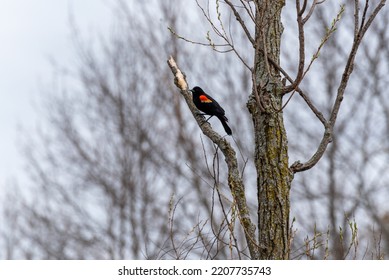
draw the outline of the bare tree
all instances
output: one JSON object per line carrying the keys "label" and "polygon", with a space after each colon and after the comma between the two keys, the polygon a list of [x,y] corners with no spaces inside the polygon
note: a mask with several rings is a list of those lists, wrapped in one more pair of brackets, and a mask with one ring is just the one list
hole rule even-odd
{"label": "bare tree", "polygon": [[[348,133],[356,123],[375,123],[368,109],[356,119],[353,112],[373,106],[369,98],[384,101],[384,90],[378,87],[374,94],[364,94],[370,84],[384,86],[385,82],[373,82],[367,76],[358,84],[356,79],[349,80],[357,50],[364,35],[385,1],[372,8],[351,0],[345,10],[333,10],[331,5],[322,1],[295,1],[293,14],[283,8],[285,1],[213,1],[207,6],[199,2],[192,3],[199,13],[183,7],[181,1],[157,1],[130,5],[120,0],[114,9],[117,20],[112,33],[97,47],[83,43],[81,34],[75,40],[79,68],[58,70],[59,87],[56,83],[48,91],[47,112],[51,130],[43,130],[37,138],[29,138],[26,151],[31,185],[10,197],[1,233],[8,250],[6,258],[51,258],[55,259],[86,258],[166,258],[175,259],[198,258],[213,259],[240,258],[264,259],[309,258],[346,258],[355,243],[353,213],[365,209],[375,221],[384,223],[385,217],[376,206],[375,191],[383,185],[363,179],[370,175],[368,168],[363,175],[351,181],[343,180],[339,169],[360,174],[361,166],[354,166],[342,151],[351,149],[347,141],[364,154],[363,161],[375,160],[374,152],[365,143],[377,138],[366,131],[363,135]],[[227,111],[234,133],[232,142],[216,133],[219,124],[210,120],[215,130],[198,115],[188,92],[186,80],[225,95],[219,98]],[[281,39],[282,29],[281,16],[296,28],[293,34],[297,47],[297,57]],[[169,60],[186,103],[175,91],[168,68],[161,60],[171,54],[185,73],[181,76],[175,60]],[[339,111],[347,84],[363,102],[350,102]],[[361,50],[370,54],[369,68],[375,66],[380,55],[367,44]],[[296,216],[296,225],[311,235],[308,239],[292,229],[289,220],[290,212]],[[190,34],[195,38],[183,39],[211,47],[207,49],[177,39],[178,34]],[[323,73],[323,84],[316,85],[314,71]],[[377,81],[381,81],[378,68],[369,70]],[[289,192],[293,176],[294,185],[291,210]],[[385,40],[384,24],[377,33]],[[354,70],[361,76],[363,72],[357,63]],[[289,167],[289,152],[296,163]],[[314,38],[310,33],[319,35],[313,43],[305,38]],[[309,172],[295,173],[309,169],[316,164],[320,165]],[[380,102],[382,112],[386,112],[386,102]],[[297,162],[300,158],[311,158],[304,163]],[[208,137],[198,136],[199,128]],[[286,138],[284,121],[290,138]],[[175,34],[169,35],[166,26]],[[223,164],[223,156],[227,165],[227,171]],[[350,26],[340,21],[353,22]]]}
{"label": "bare tree", "polygon": [[[295,207],[292,211],[292,216],[296,217],[297,232],[295,236],[292,258],[306,257],[311,258],[333,258],[337,259],[352,258],[382,258],[384,253],[383,246],[384,236],[383,224],[381,218],[386,209],[382,200],[387,194],[386,188],[387,182],[385,158],[387,157],[386,136],[384,125],[386,121],[385,110],[380,109],[385,106],[384,98],[379,101],[377,97],[386,91],[379,85],[386,82],[381,73],[387,73],[385,59],[380,59],[386,49],[382,30],[385,29],[386,20],[378,20],[373,24],[362,45],[355,66],[355,78],[351,79],[346,91],[347,106],[342,109],[335,127],[333,141],[317,168],[307,173],[300,173],[294,180],[294,192],[292,192],[292,203]],[[333,92],[340,80],[339,67],[347,58],[347,48],[350,35],[345,31],[353,25],[351,16],[352,10],[346,5],[343,23],[333,35],[321,53],[316,66],[309,75],[315,77],[314,83],[309,83],[309,78],[300,86],[308,92],[317,92],[317,89],[324,89],[323,94],[312,97],[320,110],[326,115],[330,114],[334,98]],[[304,104],[295,99],[291,103],[299,103],[298,108],[293,106],[287,107],[289,134],[299,133],[305,136],[298,139],[289,138],[293,153],[292,157],[306,157],[309,149],[319,142],[316,125],[309,123],[299,123],[299,119],[306,117],[302,109]],[[330,13],[329,9],[319,9],[312,17],[326,27]],[[308,254],[304,245],[307,239],[312,243],[309,247],[312,251]],[[382,10],[382,17],[386,19],[387,10]],[[312,255],[313,241],[317,247]],[[333,9],[338,9],[337,4],[333,3]],[[350,1],[348,5],[354,4]]]}
{"label": "bare tree", "polygon": [[[10,225],[4,236],[8,241],[11,236],[18,240],[23,240],[8,257],[21,258],[79,259],[90,258],[108,259],[125,258],[219,258],[224,259],[236,254],[245,259],[246,248],[237,244],[240,237],[239,231],[233,234],[234,222],[226,219],[235,219],[230,196],[224,191],[224,183],[219,180],[218,154],[208,159],[206,155],[215,152],[215,147],[209,143],[205,143],[198,137],[193,137],[196,127],[188,121],[188,113],[179,98],[171,96],[172,87],[165,64],[161,66],[160,59],[167,53],[172,53],[188,66],[193,62],[181,49],[180,42],[162,34],[169,34],[165,26],[177,26],[177,14],[183,11],[181,4],[155,1],[154,5],[137,4],[142,13],[122,1],[113,8],[118,20],[109,38],[102,39],[102,44],[97,47],[84,42],[77,28],[73,27],[79,67],[72,69],[55,68],[59,83],[48,89],[45,111],[52,130],[42,130],[37,137],[28,138],[25,151],[31,182],[29,189],[11,197],[12,206],[5,216]],[[218,70],[216,65],[202,67],[193,71],[200,77],[209,71],[218,72],[222,80],[228,80],[228,75]],[[150,21],[156,14],[161,15],[165,23],[162,27],[158,21]],[[21,218],[16,222],[11,221],[15,215]],[[233,65],[234,59],[222,60]],[[152,80],[144,73],[153,73]]]}
{"label": "bare tree", "polygon": [[[255,30],[254,35],[232,2],[226,1],[255,51],[252,67],[244,61],[234,45],[232,37],[226,31],[222,22],[219,1],[216,1],[216,12],[220,27],[216,27],[216,22],[202,9],[204,15],[217,35],[223,40],[225,44],[215,44],[208,34],[209,45],[213,48],[219,48],[229,47],[229,51],[233,51],[252,72],[253,89],[247,105],[253,119],[255,146],[255,164],[257,172],[258,206],[258,242],[255,236],[255,226],[251,220],[244,193],[244,188],[236,161],[236,154],[228,142],[212,130],[210,126],[201,125],[204,121],[202,117],[196,115],[196,109],[191,101],[187,83],[184,76],[173,59],[169,58],[168,63],[175,77],[175,83],[185,98],[192,112],[203,131],[220,149],[224,154],[228,169],[228,180],[232,195],[238,207],[241,224],[243,228],[252,259],[288,259],[290,251],[289,216],[290,210],[289,195],[293,174],[310,169],[319,162],[333,138],[334,128],[350,76],[353,70],[355,58],[363,37],[378,13],[386,2],[381,0],[368,16],[369,1],[365,2],[364,8],[360,12],[359,1],[354,1],[354,34],[351,49],[348,53],[341,80],[337,88],[336,98],[327,118],[314,104],[308,96],[299,86],[323,47],[330,37],[334,33],[344,11],[344,5],[335,18],[310,62],[306,66],[305,59],[305,33],[304,28],[317,6],[324,2],[314,1],[308,8],[308,2],[296,0],[296,14],[298,27],[299,57],[296,79],[292,78],[280,65],[281,36],[283,28],[281,21],[281,11],[286,2],[282,1],[253,1],[252,5],[243,1],[239,1],[243,11],[251,20]],[[315,152],[310,159],[303,163],[297,161],[288,168],[288,152],[287,139],[283,119],[283,109],[282,96],[292,92],[298,92],[324,128],[324,134]]]}

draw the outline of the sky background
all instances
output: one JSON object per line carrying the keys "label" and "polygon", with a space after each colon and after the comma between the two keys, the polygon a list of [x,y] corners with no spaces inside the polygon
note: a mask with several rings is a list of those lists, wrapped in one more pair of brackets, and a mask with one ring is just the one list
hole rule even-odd
{"label": "sky background", "polygon": [[78,27],[82,33],[97,34],[110,24],[111,6],[108,0],[84,0],[80,1],[64,0],[0,0],[0,125],[2,133],[0,144],[0,190],[15,179],[22,180],[24,175],[23,164],[20,146],[23,138],[21,131],[33,131],[34,127],[41,124],[35,106],[39,104],[42,88],[50,83],[53,75],[53,66],[49,60],[53,59],[60,65],[64,65],[74,57],[74,50],[70,25],[70,15],[72,15]]}

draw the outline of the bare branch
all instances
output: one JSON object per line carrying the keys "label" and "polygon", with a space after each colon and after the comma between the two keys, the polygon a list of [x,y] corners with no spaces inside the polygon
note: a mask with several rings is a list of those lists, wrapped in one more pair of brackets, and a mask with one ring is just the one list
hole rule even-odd
{"label": "bare branch", "polygon": [[358,33],[359,25],[359,0],[355,0],[354,3],[354,38],[356,38]]}
{"label": "bare branch", "polygon": [[[317,5],[324,3],[327,0],[317,1],[319,0],[314,0],[314,1],[309,11],[308,12],[308,13],[302,21],[304,25],[307,22],[313,13],[313,12]],[[305,11],[305,8],[304,9]]]}
{"label": "bare branch", "polygon": [[284,88],[283,91],[284,94],[289,92],[295,89],[299,84],[303,78],[305,62],[305,43],[304,26],[302,16],[304,10],[306,5],[306,1],[304,1],[304,5],[302,9],[300,9],[300,0],[296,0],[296,5],[297,21],[298,25],[299,51],[299,59],[298,72],[296,78],[292,84]]}
{"label": "bare branch", "polygon": [[[354,62],[357,52],[363,37],[370,26],[375,17],[385,4],[386,0],[381,0],[365,24],[361,24],[361,27],[360,27],[356,37],[354,40],[352,48],[350,52],[348,60],[346,64],[338,90],[337,96],[331,113],[330,120],[330,124],[332,128],[335,124],[340,107],[347,85],[348,81],[353,70]],[[363,13],[363,17],[365,17],[368,5],[368,0],[366,2],[365,9]],[[361,22],[364,23],[364,18]]]}
{"label": "bare branch", "polygon": [[328,145],[332,140],[332,128],[328,127],[325,131],[322,139],[315,154],[306,162],[304,163],[299,162],[301,161],[297,161],[292,164],[290,168],[294,173],[301,172],[309,169],[313,167],[322,157]]}
{"label": "bare branch", "polygon": [[[304,0],[303,7],[300,9],[298,9],[298,16],[301,17],[302,17],[302,16],[306,9],[307,4],[307,0]],[[300,0],[296,0],[296,5],[300,6]]]}
{"label": "bare branch", "polygon": [[242,19],[240,15],[237,11],[234,6],[229,0],[225,0],[225,2],[229,5],[235,16],[237,21],[239,22],[246,35],[246,36],[249,40],[253,46],[254,48],[255,44],[255,40],[252,37],[247,27]]}
{"label": "bare branch", "polygon": [[[227,47],[230,45],[226,44],[216,44],[209,40],[207,36],[207,41],[208,39],[209,43],[205,43],[193,41],[186,38],[178,34],[173,28],[169,27],[168,26],[168,30],[175,36],[179,39],[183,40],[186,42],[193,44],[209,47],[211,47],[215,50],[216,50],[217,52],[216,47]],[[229,51],[231,51],[230,49]]]}
{"label": "bare branch", "polygon": [[248,1],[241,0],[240,1],[248,14],[253,22],[254,24],[255,22],[255,14],[253,10],[251,5],[248,3],[246,3],[248,4],[244,3]]}
{"label": "bare branch", "polygon": [[[366,32],[370,26],[376,16],[385,4],[386,0],[381,0],[367,20],[365,24],[363,18],[361,25],[356,34],[342,77],[339,87],[338,87],[336,99],[331,112],[328,124],[326,124],[325,128],[325,132],[316,152],[314,154],[306,163],[302,163],[298,161],[292,164],[291,169],[295,173],[310,169],[320,160],[326,149],[328,145],[332,140],[332,135],[339,111],[349,79],[353,71],[354,61],[359,47],[363,37]],[[368,4],[368,0],[366,0],[365,8],[363,13],[363,17],[366,16]]]}
{"label": "bare branch", "polygon": [[[336,30],[337,23],[339,22],[343,13],[345,9],[344,5],[342,5],[336,17],[332,22],[331,27],[327,29],[326,33],[315,53],[314,53],[308,66],[304,72],[304,68],[305,55],[304,48],[304,35],[303,24],[300,18],[298,16],[299,38],[300,52],[298,73],[296,78],[294,82],[289,86],[284,88],[283,93],[287,93],[295,89],[304,78],[309,71],[313,63],[319,56],[321,50],[324,46],[326,42],[330,39],[331,36]],[[299,9],[298,5],[296,9]],[[297,0],[296,3],[300,2]]]}
{"label": "bare branch", "polygon": [[239,213],[240,222],[243,229],[250,253],[252,259],[258,259],[259,255],[258,245],[255,240],[255,226],[251,220],[245,194],[244,185],[240,175],[235,151],[227,140],[214,131],[208,123],[204,122],[204,117],[197,114],[197,110],[192,101],[191,96],[188,92],[188,85],[182,72],[178,67],[174,59],[170,57],[167,62],[174,76],[174,80],[176,85],[180,90],[188,105],[188,106],[203,132],[223,153],[228,169],[228,183]]}
{"label": "bare branch", "polygon": [[[208,22],[211,26],[216,35],[223,39],[227,44],[215,44],[212,39],[208,30],[206,37],[209,43],[203,43],[190,40],[184,37],[177,34],[172,28],[168,27],[169,31],[178,38],[190,43],[199,45],[212,47],[213,50],[220,53],[234,52],[238,58],[244,65],[247,69],[251,71],[251,68],[238,51],[235,47],[233,41],[232,36],[230,39],[228,36],[223,23],[221,19],[221,14],[219,8],[218,0],[216,10],[218,16],[218,20],[220,24],[222,30],[221,31],[217,28],[213,22],[209,13],[209,10],[206,12],[204,8],[200,5],[198,1],[196,0],[197,5],[200,9]],[[219,49],[216,47],[222,47],[226,49]]]}
{"label": "bare branch", "polygon": [[311,110],[316,116],[324,126],[324,128],[327,124],[327,121],[323,115],[313,104],[309,97],[299,88],[296,89],[296,90],[300,95],[309,107]]}

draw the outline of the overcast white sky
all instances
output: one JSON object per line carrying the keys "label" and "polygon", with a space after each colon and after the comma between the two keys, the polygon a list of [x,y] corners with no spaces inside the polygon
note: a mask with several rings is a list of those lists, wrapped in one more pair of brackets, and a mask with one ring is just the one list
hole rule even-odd
{"label": "overcast white sky", "polygon": [[66,61],[72,57],[73,51],[71,39],[71,31],[69,27],[69,14],[72,13],[82,32],[97,32],[109,24],[111,15],[109,0],[0,0],[0,126],[1,130],[0,151],[0,191],[11,178],[23,177],[21,155],[19,147],[21,138],[18,134],[18,126],[28,129],[32,128],[37,121],[32,104],[39,102],[41,84],[49,84],[53,69],[48,59],[53,56],[60,65],[66,65]]}

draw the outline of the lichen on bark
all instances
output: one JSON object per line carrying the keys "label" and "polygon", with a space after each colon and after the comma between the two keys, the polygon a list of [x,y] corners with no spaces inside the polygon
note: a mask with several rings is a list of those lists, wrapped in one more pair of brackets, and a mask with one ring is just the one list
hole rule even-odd
{"label": "lichen on bark", "polygon": [[[258,216],[258,231],[259,259],[288,259],[290,242],[289,231],[289,216],[290,208],[289,191],[293,176],[289,168],[287,138],[283,120],[282,105],[282,84],[280,72],[269,62],[268,57],[279,64],[280,58],[280,52],[281,36],[283,29],[281,21],[281,10],[285,3],[279,0],[275,1],[266,0],[257,2],[261,9],[256,12],[256,38],[263,38],[263,40],[256,40],[257,44],[255,50],[255,66],[253,92],[247,104],[252,117],[255,133],[255,164],[257,172]],[[261,103],[258,105],[258,96]]]}

